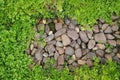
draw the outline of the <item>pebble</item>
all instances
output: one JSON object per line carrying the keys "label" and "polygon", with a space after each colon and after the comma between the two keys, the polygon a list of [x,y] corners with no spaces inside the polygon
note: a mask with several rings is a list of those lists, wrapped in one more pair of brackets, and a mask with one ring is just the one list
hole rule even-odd
{"label": "pebble", "polygon": [[77,39],[77,43],[80,45],[82,41],[79,39],[81,38]]}
{"label": "pebble", "polygon": [[66,46],[70,44],[71,42],[70,38],[65,34],[63,34],[62,37],[62,41],[64,46]]}
{"label": "pebble", "polygon": [[64,55],[60,55],[58,58],[58,65],[64,65]]}
{"label": "pebble", "polygon": [[30,50],[33,50],[34,48],[34,44],[30,44]]}
{"label": "pebble", "polygon": [[44,58],[45,57],[48,57],[48,53],[44,52],[46,53],[43,53]]}
{"label": "pebble", "polygon": [[59,54],[63,54],[64,53],[64,49],[60,47],[56,47],[56,51],[57,50]]}
{"label": "pebble", "polygon": [[90,52],[87,54],[87,58],[94,59],[92,58],[96,57],[96,54],[94,52]]}
{"label": "pebble", "polygon": [[68,30],[67,33],[68,36],[74,40],[77,40],[79,36],[75,30]]}
{"label": "pebble", "polygon": [[79,31],[79,27],[75,27],[75,30],[78,34],[80,30]]}
{"label": "pebble", "polygon": [[67,29],[63,28],[59,30],[55,33],[55,37],[58,37],[66,32],[66,30]]}
{"label": "pebble", "polygon": [[104,50],[105,49],[105,45],[103,44],[96,44],[96,46],[99,50],[100,49]]}
{"label": "pebble", "polygon": [[84,50],[86,48],[86,44],[84,43],[82,43],[81,46]]}
{"label": "pebble", "polygon": [[93,66],[93,61],[89,59],[86,61],[86,63],[89,67]]}
{"label": "pebble", "polygon": [[99,32],[99,28],[98,25],[94,25],[93,30],[94,33],[98,33]]}
{"label": "pebble", "polygon": [[89,39],[92,39],[93,35],[93,31],[91,30],[87,30],[86,32]]}
{"label": "pebble", "polygon": [[54,59],[57,60],[59,56],[59,53],[56,51],[54,55]]}
{"label": "pebble", "polygon": [[114,36],[110,34],[106,34],[106,38],[109,39],[114,39],[115,37]]}
{"label": "pebble", "polygon": [[50,35],[44,39],[46,40],[44,41],[48,42],[54,39],[54,34],[52,34]]}
{"label": "pebble", "polygon": [[62,29],[62,23],[55,23],[55,29],[58,30]]}
{"label": "pebble", "polygon": [[69,55],[73,55],[74,53],[74,49],[71,47],[67,47],[65,50],[65,54]]}
{"label": "pebble", "polygon": [[112,28],[113,31],[118,31],[119,28],[118,25],[113,25]]}
{"label": "pebble", "polygon": [[83,57],[82,56],[82,50],[79,48],[75,50],[75,54],[77,58]]}
{"label": "pebble", "polygon": [[102,27],[103,32],[109,25],[110,24],[103,24]]}
{"label": "pebble", "polygon": [[87,43],[89,40],[85,32],[84,31],[80,31],[79,33],[80,37],[83,42]]}
{"label": "pebble", "polygon": [[37,50],[38,49],[34,48],[31,53],[32,57],[34,55]]}
{"label": "pebble", "polygon": [[96,53],[98,56],[103,57],[104,55],[104,51],[102,50],[97,50]]}
{"label": "pebble", "polygon": [[104,33],[112,33],[112,29],[109,25],[104,31]]}
{"label": "pebble", "polygon": [[57,41],[56,44],[57,47],[63,47],[63,44],[61,42]]}
{"label": "pebble", "polygon": [[38,49],[35,54],[35,58],[39,61],[41,61],[43,57],[42,52],[41,54],[41,50]]}
{"label": "pebble", "polygon": [[78,60],[78,64],[83,65],[87,64],[86,63],[86,61],[84,60]]}
{"label": "pebble", "polygon": [[112,60],[112,56],[109,54],[105,54],[105,58],[108,60]]}
{"label": "pebble", "polygon": [[108,43],[113,46],[117,46],[115,45],[117,44],[115,40],[108,40]]}
{"label": "pebble", "polygon": [[68,29],[75,29],[75,25],[71,23],[70,23],[68,27],[70,28]]}
{"label": "pebble", "polygon": [[95,34],[95,35],[94,38],[95,36],[95,41],[99,43],[106,43],[106,38],[104,33],[97,33],[99,34]]}
{"label": "pebble", "polygon": [[94,48],[95,44],[95,40],[89,40],[88,45],[88,49],[90,49]]}

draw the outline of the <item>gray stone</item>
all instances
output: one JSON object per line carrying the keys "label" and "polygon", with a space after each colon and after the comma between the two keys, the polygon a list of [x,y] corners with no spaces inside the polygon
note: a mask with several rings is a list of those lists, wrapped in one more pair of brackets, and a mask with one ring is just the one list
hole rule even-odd
{"label": "gray stone", "polygon": [[115,15],[113,17],[112,15],[112,20],[115,21],[119,19],[119,17]]}
{"label": "gray stone", "polygon": [[104,51],[107,53],[111,53],[112,51],[108,48]]}
{"label": "gray stone", "polygon": [[118,34],[113,34],[116,38],[120,39],[120,35]]}
{"label": "gray stone", "polygon": [[63,34],[62,37],[62,41],[64,46],[66,46],[70,44],[71,42],[70,38],[65,34]]}
{"label": "gray stone", "polygon": [[106,22],[105,21],[104,19],[99,19],[99,20],[102,24]]}
{"label": "gray stone", "polygon": [[48,53],[44,52],[46,53],[43,53],[44,58],[45,57],[48,57],[49,56]]}
{"label": "gray stone", "polygon": [[104,55],[104,51],[102,50],[97,50],[96,53],[98,56],[103,57]]}
{"label": "gray stone", "polygon": [[58,65],[64,65],[64,55],[60,55],[58,58]]}
{"label": "gray stone", "polygon": [[74,19],[72,19],[71,22],[73,25],[77,25],[77,21]]}
{"label": "gray stone", "polygon": [[79,48],[75,50],[75,54],[77,58],[83,57],[82,56],[82,50]]}
{"label": "gray stone", "polygon": [[63,28],[59,30],[55,33],[55,37],[58,37],[66,32],[66,28]]}
{"label": "gray stone", "polygon": [[115,45],[117,44],[115,40],[108,40],[108,43],[113,46],[117,46]]}
{"label": "gray stone", "polygon": [[81,46],[84,50],[86,48],[86,44],[84,43],[82,43]]}
{"label": "gray stone", "polygon": [[119,28],[118,25],[113,25],[112,28],[113,31],[118,31]]}
{"label": "gray stone", "polygon": [[105,45],[103,44],[96,44],[96,46],[99,50],[100,49],[104,50],[105,49]]}
{"label": "gray stone", "polygon": [[47,44],[50,44],[55,45],[56,44],[56,40],[52,40],[52,41],[47,42]]}
{"label": "gray stone", "polygon": [[72,41],[70,44],[71,47],[75,47],[76,43],[76,41]]}
{"label": "gray stone", "polygon": [[79,27],[75,27],[75,30],[78,34],[80,30],[79,31]]}
{"label": "gray stone", "polygon": [[119,59],[120,57],[120,53],[117,53],[116,55]]}
{"label": "gray stone", "polygon": [[102,27],[103,32],[109,25],[110,24],[103,24]]}
{"label": "gray stone", "polygon": [[113,50],[113,53],[117,53],[118,51],[117,47],[116,49],[115,47]]}
{"label": "gray stone", "polygon": [[94,37],[96,42],[102,43],[106,43],[106,38],[104,33],[98,33],[97,35],[96,33]]}
{"label": "gray stone", "polygon": [[63,54],[64,53],[64,49],[60,47],[56,47],[56,51],[57,50],[59,54]]}
{"label": "gray stone", "polygon": [[57,36],[56,41],[62,41],[61,35],[60,37],[58,37]]}
{"label": "gray stone", "polygon": [[47,50],[49,53],[53,53],[55,51],[55,47],[51,44],[52,45],[48,45]]}
{"label": "gray stone", "polygon": [[57,47],[63,47],[63,44],[61,42],[57,41],[56,44]]}
{"label": "gray stone", "polygon": [[112,29],[109,25],[104,31],[104,33],[112,33]]}
{"label": "gray stone", "polygon": [[38,24],[37,27],[37,31],[40,32],[42,26],[44,28],[45,25],[43,24]]}
{"label": "gray stone", "polygon": [[67,18],[65,18],[65,24],[69,25],[70,24],[70,20]]}
{"label": "gray stone", "polygon": [[50,28],[47,24],[45,27],[45,32],[48,34],[50,32]]}
{"label": "gray stone", "polygon": [[74,53],[74,49],[71,47],[67,47],[65,50],[65,54],[69,55],[73,55]]}
{"label": "gray stone", "polygon": [[57,60],[59,56],[59,53],[56,51],[54,55],[54,59]]}
{"label": "gray stone", "polygon": [[112,60],[112,56],[109,54],[105,54],[105,58],[108,60]]}
{"label": "gray stone", "polygon": [[89,39],[92,39],[93,35],[93,34],[92,30],[87,30],[86,32]]}
{"label": "gray stone", "polygon": [[90,52],[87,54],[87,58],[94,59],[92,58],[96,57],[96,54],[94,52]]}
{"label": "gray stone", "polygon": [[79,46],[81,45],[77,44],[75,45],[75,49],[77,49],[81,47]]}
{"label": "gray stone", "polygon": [[95,40],[89,40],[88,45],[88,49],[90,49],[94,48],[95,44]]}
{"label": "gray stone", "polygon": [[86,64],[86,61],[84,60],[78,60],[77,62],[79,63],[77,64],[84,65]]}
{"label": "gray stone", "polygon": [[83,55],[85,55],[89,53],[91,51],[88,49],[83,49],[82,52]]}
{"label": "gray stone", "polygon": [[69,29],[75,29],[75,25],[71,23],[69,25]]}
{"label": "gray stone", "polygon": [[68,36],[74,40],[77,40],[79,36],[75,30],[68,30],[67,33]]}
{"label": "gray stone", "polygon": [[114,36],[110,34],[106,34],[106,38],[109,39],[114,39],[115,37]]}
{"label": "gray stone", "polygon": [[42,52],[41,54],[41,50],[38,49],[35,54],[35,58],[39,61],[41,61],[43,57]]}
{"label": "gray stone", "polygon": [[117,40],[116,43],[118,45],[120,45],[120,40]]}
{"label": "gray stone", "polygon": [[52,34],[50,35],[44,39],[46,40],[44,41],[48,42],[54,39],[54,34]]}
{"label": "gray stone", "polygon": [[86,43],[87,43],[89,39],[88,38],[85,32],[83,31],[81,31],[79,32],[81,40]]}
{"label": "gray stone", "polygon": [[78,40],[77,38],[77,42],[80,46],[81,42],[80,37]]}
{"label": "gray stone", "polygon": [[98,33],[99,32],[99,28],[98,25],[94,25],[93,30],[94,33]]}
{"label": "gray stone", "polygon": [[60,30],[62,27],[62,23],[55,23],[55,28],[56,30]]}

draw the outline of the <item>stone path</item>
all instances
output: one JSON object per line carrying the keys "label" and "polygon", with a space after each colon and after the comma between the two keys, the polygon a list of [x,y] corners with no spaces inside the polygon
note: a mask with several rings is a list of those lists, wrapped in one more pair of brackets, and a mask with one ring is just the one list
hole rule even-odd
{"label": "stone path", "polygon": [[[65,18],[64,21],[59,19],[58,20],[56,19],[55,21],[51,19],[51,21],[46,21],[49,23],[45,23],[45,21],[43,21],[40,22],[35,29],[36,30],[35,39],[35,40],[31,42],[30,47],[30,48],[26,50],[26,53],[32,56],[33,57],[35,62],[38,62],[36,63],[44,66],[45,62],[46,64],[47,59],[53,59],[57,62],[55,64],[56,66],[54,67],[60,68],[65,66],[66,63],[70,69],[73,68],[83,65],[93,66],[94,65],[93,62],[94,62],[93,58],[96,57],[100,60],[101,63],[103,63],[107,60],[114,60],[118,62],[120,62],[120,29],[117,20],[114,21],[112,26],[100,20],[93,26],[93,30],[81,30],[82,25],[76,24],[78,23],[74,20],[72,20]],[[42,38],[44,38],[46,42],[46,44],[44,48],[41,47],[41,44],[37,43],[36,40]],[[39,34],[41,26],[45,28],[45,33],[43,37]],[[51,26],[56,29],[51,29],[50,25],[48,24],[52,23],[55,25]]]}

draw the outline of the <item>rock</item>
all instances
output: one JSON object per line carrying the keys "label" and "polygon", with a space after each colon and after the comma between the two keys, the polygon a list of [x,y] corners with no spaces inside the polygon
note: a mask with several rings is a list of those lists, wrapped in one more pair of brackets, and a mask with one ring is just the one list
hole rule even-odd
{"label": "rock", "polygon": [[97,56],[96,55],[94,52],[90,52],[87,54],[87,58],[92,59]]}
{"label": "rock", "polygon": [[40,38],[40,33],[35,33],[34,37],[35,39],[36,40]]}
{"label": "rock", "polygon": [[115,37],[114,36],[110,34],[106,34],[106,38],[109,39],[114,39]]}
{"label": "rock", "polygon": [[99,22],[103,23],[101,24],[105,23],[105,20],[104,19],[99,19]]}
{"label": "rock", "polygon": [[32,57],[34,55],[37,50],[38,49],[34,48],[31,53]]}
{"label": "rock", "polygon": [[68,64],[72,64],[74,61],[75,60],[68,60]]}
{"label": "rock", "polygon": [[64,53],[64,49],[60,47],[56,47],[56,51],[57,50],[59,54],[63,54]]}
{"label": "rock", "polygon": [[120,53],[117,53],[116,55],[119,59],[120,57]]}
{"label": "rock", "polygon": [[34,41],[33,44],[36,49],[38,44],[37,41]]}
{"label": "rock", "polygon": [[54,55],[54,59],[57,60],[59,56],[59,53],[56,51]]}
{"label": "rock", "polygon": [[99,48],[97,47],[95,47],[91,50],[95,51]]}
{"label": "rock", "polygon": [[64,19],[65,23],[65,24],[69,25],[70,24],[70,20],[67,18]]}
{"label": "rock", "polygon": [[53,53],[55,51],[55,47],[51,44],[52,45],[48,45],[47,50],[49,53]]}
{"label": "rock", "polygon": [[62,41],[62,38],[61,37],[57,37],[56,40],[57,41]]}
{"label": "rock", "polygon": [[86,48],[86,44],[84,43],[82,43],[81,46],[84,50]]}
{"label": "rock", "polygon": [[41,50],[38,49],[35,54],[35,58],[39,61],[41,61],[43,57],[42,52],[41,54]]}
{"label": "rock", "polygon": [[96,51],[96,54],[101,57],[105,56],[104,55],[104,51],[99,49],[99,50]]}
{"label": "rock", "polygon": [[62,23],[55,23],[55,28],[56,30],[60,30],[62,27]]}
{"label": "rock", "polygon": [[68,36],[74,40],[77,40],[79,36],[78,35],[76,31],[74,30],[68,30],[67,33]]}
{"label": "rock", "polygon": [[120,39],[120,35],[118,34],[113,34],[116,38]]}
{"label": "rock", "polygon": [[53,33],[53,31],[49,31],[48,35],[52,35]]}
{"label": "rock", "polygon": [[94,37],[96,42],[102,43],[106,43],[106,38],[104,33],[98,33],[97,35],[96,33]]}
{"label": "rock", "polygon": [[72,19],[71,22],[73,25],[77,25],[77,21],[74,19]]}
{"label": "rock", "polygon": [[69,55],[73,55],[74,53],[74,49],[71,47],[67,47],[65,50],[65,54]]}
{"label": "rock", "polygon": [[61,42],[57,41],[56,44],[57,47],[63,47],[63,44]]}
{"label": "rock", "polygon": [[76,49],[80,48],[79,44],[76,44],[75,46],[75,50]]}
{"label": "rock", "polygon": [[53,57],[54,55],[54,53],[49,53],[49,57]]}
{"label": "rock", "polygon": [[83,56],[84,55],[88,54],[90,50],[88,49],[83,49],[82,52]]}
{"label": "rock", "polygon": [[45,57],[48,57],[48,53],[44,52],[46,53],[43,53],[44,58]]}
{"label": "rock", "polygon": [[112,60],[112,56],[109,54],[105,54],[105,58],[109,60]]}
{"label": "rock", "polygon": [[120,45],[120,40],[117,40],[117,43],[115,44]]}
{"label": "rock", "polygon": [[110,24],[103,24],[102,27],[103,32],[109,25]]}
{"label": "rock", "polygon": [[69,25],[69,29],[75,29],[75,25],[71,23]]}
{"label": "rock", "polygon": [[64,46],[66,46],[70,44],[71,42],[70,38],[65,34],[63,34],[62,37],[62,41]]}
{"label": "rock", "polygon": [[74,55],[72,55],[72,60],[76,60],[76,56]]}
{"label": "rock", "polygon": [[118,25],[113,25],[112,27],[112,31],[118,31],[119,28]]}
{"label": "rock", "polygon": [[115,47],[112,51],[114,54],[118,52],[118,49],[116,48]]}
{"label": "rock", "polygon": [[75,47],[76,43],[77,45],[76,41],[72,41],[70,44],[71,47]]}
{"label": "rock", "polygon": [[48,42],[54,39],[54,34],[52,34],[50,35],[44,39],[46,40],[44,41]]}
{"label": "rock", "polygon": [[59,30],[55,33],[55,37],[58,37],[66,32],[66,30],[67,29],[63,28]]}
{"label": "rock", "polygon": [[48,25],[46,25],[45,28],[45,32],[48,34],[50,31],[50,29]]}
{"label": "rock", "polygon": [[26,54],[30,55],[30,49],[26,49],[25,52]]}
{"label": "rock", "polygon": [[84,65],[86,64],[86,61],[84,60],[78,60],[77,62],[79,63],[77,64]]}
{"label": "rock", "polygon": [[111,53],[112,52],[111,49],[108,48],[104,51],[107,53]]}
{"label": "rock", "polygon": [[86,61],[86,63],[89,67],[93,66],[93,61],[89,59]]}
{"label": "rock", "polygon": [[119,17],[114,15],[113,17],[112,15],[112,20],[115,21],[119,19]]}
{"label": "rock", "polygon": [[83,57],[82,56],[82,50],[79,48],[75,50],[75,54],[77,58]]}
{"label": "rock", "polygon": [[81,40],[86,43],[87,43],[89,39],[88,38],[85,32],[83,31],[81,31],[79,32]]}
{"label": "rock", "polygon": [[77,42],[80,46],[81,42],[80,37],[79,39],[78,37]]}
{"label": "rock", "polygon": [[79,27],[75,27],[75,30],[78,34],[80,30],[79,31]]}
{"label": "rock", "polygon": [[84,56],[80,59],[84,60],[87,60],[87,58],[88,60],[87,55]]}
{"label": "rock", "polygon": [[77,62],[73,62],[72,64],[74,67],[78,67],[78,66]]}
{"label": "rock", "polygon": [[33,50],[34,48],[34,44],[30,44],[30,50]]}
{"label": "rock", "polygon": [[47,45],[51,44],[54,45],[56,44],[56,40],[52,40],[52,41],[47,42]]}
{"label": "rock", "polygon": [[94,33],[98,33],[99,32],[99,28],[98,25],[94,25],[93,30]]}
{"label": "rock", "polygon": [[118,62],[119,64],[120,60],[116,55],[115,57],[114,55],[113,60]]}
{"label": "rock", "polygon": [[108,40],[108,44],[113,45],[111,46],[116,46],[116,44],[117,44],[115,40]]}
{"label": "rock", "polygon": [[92,39],[93,35],[93,32],[91,30],[87,30],[86,32],[89,39]]}
{"label": "rock", "polygon": [[105,45],[103,44],[96,44],[96,46],[99,50],[100,49],[104,50],[105,49]]}
{"label": "rock", "polygon": [[60,55],[58,58],[58,65],[64,65],[64,55]]}
{"label": "rock", "polygon": [[112,33],[112,29],[109,25],[104,31],[104,33]]}
{"label": "rock", "polygon": [[93,40],[89,40],[88,45],[88,49],[90,49],[94,48],[95,44],[95,41]]}

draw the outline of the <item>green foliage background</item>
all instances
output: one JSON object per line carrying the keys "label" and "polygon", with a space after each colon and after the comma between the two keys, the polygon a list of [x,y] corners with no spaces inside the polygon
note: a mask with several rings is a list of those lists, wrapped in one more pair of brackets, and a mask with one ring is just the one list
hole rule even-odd
{"label": "green foliage background", "polygon": [[[111,22],[111,17],[113,12],[114,12],[118,15],[120,15],[120,8],[119,10],[120,4],[120,0],[0,0],[0,80],[59,80],[79,80],[79,78],[83,79],[86,78],[86,80],[91,79],[98,77],[98,80],[112,80],[114,79],[119,80],[120,76],[117,71],[120,71],[119,65],[115,63],[110,63],[102,66],[98,66],[94,68],[91,70],[85,67],[79,69],[73,74],[68,71],[68,69],[63,70],[65,71],[60,72],[55,69],[50,69],[46,71],[46,70],[40,67],[36,66],[31,72],[28,67],[29,62],[30,64],[31,59],[30,57],[24,54],[24,50],[28,47],[29,44],[31,39],[32,39],[34,34],[33,30],[32,30],[36,23],[35,20],[38,18],[52,18],[59,17],[63,18],[67,16],[71,18],[77,19],[78,22],[83,25],[89,24],[91,25],[99,18],[104,18],[107,22]],[[101,73],[100,75],[98,74]],[[87,78],[86,76],[87,73]]]}

